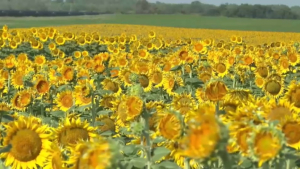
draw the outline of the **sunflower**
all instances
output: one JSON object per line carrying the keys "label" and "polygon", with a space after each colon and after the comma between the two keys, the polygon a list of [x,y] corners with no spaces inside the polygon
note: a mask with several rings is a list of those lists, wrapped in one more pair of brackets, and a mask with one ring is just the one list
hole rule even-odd
{"label": "sunflower", "polygon": [[223,100],[225,95],[226,95],[228,91],[227,87],[225,83],[219,80],[216,80],[212,81],[207,84],[206,85],[205,90],[205,94],[208,99],[212,101],[216,101]]}
{"label": "sunflower", "polygon": [[218,77],[225,77],[223,76],[227,75],[228,71],[230,67],[229,63],[228,63],[224,61],[220,62],[218,62],[214,63],[214,70]]}
{"label": "sunflower", "polygon": [[277,98],[283,93],[284,89],[284,85],[282,81],[279,81],[275,79],[271,78],[269,79],[268,77],[265,82],[263,88],[264,93],[268,95],[269,97],[273,98]]}
{"label": "sunflower", "polygon": [[196,118],[196,120],[190,120],[187,124],[189,127],[187,131],[187,135],[180,141],[181,147],[181,153],[183,156],[195,159],[203,159],[209,157],[214,151],[221,137],[220,136],[220,128],[218,123],[214,115],[208,114],[204,114],[206,115],[201,116],[201,118]]}
{"label": "sunflower", "polygon": [[171,140],[175,140],[179,138],[181,136],[182,132],[182,126],[179,118],[175,113],[168,111],[162,111],[164,112],[160,114],[159,112],[158,117],[158,122],[156,132],[157,130],[157,135],[160,135],[167,139]]}
{"label": "sunflower", "polygon": [[138,79],[140,84],[145,92],[147,92],[151,91],[152,87],[152,81],[148,78],[151,78],[146,74],[141,74],[139,75],[139,79]]}
{"label": "sunflower", "polygon": [[289,52],[287,55],[287,57],[289,60],[290,65],[294,66],[298,64],[300,60],[299,61],[299,56],[297,52]]}
{"label": "sunflower", "polygon": [[265,83],[265,79],[261,77],[256,75],[255,78],[255,85],[259,88],[263,88]]}
{"label": "sunflower", "polygon": [[265,118],[266,119],[270,121],[278,120],[279,121],[283,120],[288,116],[292,116],[294,112],[293,107],[293,105],[288,102],[287,102],[283,99],[278,99],[280,100],[276,102],[276,100],[274,99],[272,99],[268,101],[268,105],[267,110],[265,107],[264,110],[265,110],[263,115]]}
{"label": "sunflower", "polygon": [[251,134],[248,144],[249,144],[249,150],[251,150],[251,154],[250,157],[257,161],[258,161],[258,167],[260,167],[266,162],[276,158],[279,154],[282,148],[283,144],[284,135],[279,130],[275,129],[272,127],[259,126]]}
{"label": "sunflower", "polygon": [[15,67],[17,63],[15,57],[16,56],[12,54],[8,56],[4,59],[4,64],[6,68],[11,69]]}
{"label": "sunflower", "polygon": [[49,92],[50,88],[50,84],[51,85],[46,79],[41,77],[41,78],[38,79],[34,87],[38,94],[43,95],[44,95]]}
{"label": "sunflower", "polygon": [[183,115],[187,113],[192,110],[193,106],[195,106],[195,101],[192,97],[191,94],[188,94],[185,93],[181,94],[176,94],[173,96],[172,105],[173,106],[175,110],[177,110]]}
{"label": "sunflower", "polygon": [[11,101],[12,107],[17,110],[21,111],[25,111],[26,110],[26,106],[28,106],[31,102],[31,95],[29,91],[24,90],[24,91],[19,92],[15,94]]}
{"label": "sunflower", "polygon": [[105,108],[109,108],[107,109],[113,108],[113,103],[111,103],[117,99],[117,97],[112,94],[104,94],[101,99],[100,102],[100,106],[104,107]]}
{"label": "sunflower", "polygon": [[203,52],[207,51],[207,47],[205,46],[203,42],[199,41],[195,41],[194,43],[193,41],[193,48],[194,52],[199,53],[205,53]]}
{"label": "sunflower", "polygon": [[34,122],[38,119],[34,117],[27,117],[21,116],[20,118],[7,124],[3,124],[6,129],[6,135],[3,141],[3,146],[11,145],[13,147],[9,151],[1,154],[1,158],[5,158],[5,166],[10,166],[15,169],[20,168],[31,168],[29,169],[37,168],[37,166],[43,166],[49,155],[49,151],[51,148],[51,143],[49,140],[52,133],[49,133],[49,130],[47,130],[47,126]]}
{"label": "sunflower", "polygon": [[58,92],[57,97],[55,101],[60,109],[63,111],[66,111],[70,109],[74,104],[74,97],[72,91],[64,91],[59,93]]}
{"label": "sunflower", "polygon": [[75,103],[76,105],[80,105],[81,106],[90,104],[92,100],[91,91],[92,86],[93,84],[93,80],[92,80],[88,83],[84,83],[76,85],[75,88],[74,95],[75,99]]}
{"label": "sunflower", "polygon": [[104,169],[110,167],[111,163],[112,155],[113,157],[112,151],[110,145],[110,143],[102,138],[98,138],[96,141],[90,142],[84,141],[80,141],[75,147],[71,149],[71,156],[68,162],[68,163],[72,165],[71,169],[79,169],[83,168],[88,169]]}
{"label": "sunflower", "polygon": [[290,147],[297,149],[299,149],[300,147],[300,133],[298,133],[300,126],[300,121],[296,114],[294,112],[293,115],[289,116],[286,116],[280,123],[279,127],[285,136],[286,140],[286,144]]}
{"label": "sunflower", "polygon": [[122,91],[120,83],[116,80],[108,78],[104,79],[101,83],[103,87],[104,90],[109,90],[113,92],[116,96],[119,96],[120,95]]}
{"label": "sunflower", "polygon": [[59,45],[64,45],[65,43],[65,38],[62,36],[57,36],[55,39],[56,44]]}
{"label": "sunflower", "polygon": [[286,92],[284,97],[285,101],[293,104],[293,109],[294,109],[299,112],[300,110],[300,84],[294,80],[292,80],[288,88],[288,91]]}
{"label": "sunflower", "polygon": [[71,81],[73,80],[75,75],[74,68],[71,66],[64,66],[61,70],[61,72],[62,76],[65,81]]}
{"label": "sunflower", "polygon": [[81,119],[79,118],[72,118],[72,117],[68,115],[64,120],[65,121],[60,122],[59,127],[55,129],[55,139],[58,143],[60,145],[64,147],[67,146],[75,146],[76,143],[81,140],[89,140],[97,137],[96,130],[98,129],[95,127],[91,127],[87,121],[81,121]]}
{"label": "sunflower", "polygon": [[111,118],[116,120],[116,132],[118,132],[120,128],[120,127],[124,127],[130,124],[128,124],[128,123],[133,120],[141,114],[143,106],[143,102],[139,97],[135,96],[130,96],[122,95],[120,99],[119,100],[111,101],[112,105],[113,103],[113,108],[110,109],[115,112]]}
{"label": "sunflower", "polygon": [[102,132],[111,131],[115,131],[115,127],[114,120],[112,119],[107,115],[98,115],[100,116],[96,117],[96,121],[101,122],[102,124],[98,126],[98,130],[99,129],[102,134]]}
{"label": "sunflower", "polygon": [[175,86],[175,84],[179,84],[177,85],[181,86],[183,85],[183,81],[181,77],[176,76],[174,73],[168,72],[169,73],[164,73],[163,80],[163,89],[170,95],[174,95],[174,91],[173,90]]}
{"label": "sunflower", "polygon": [[50,155],[47,159],[47,160],[44,165],[43,169],[67,169],[67,168],[64,163],[63,161],[62,152],[61,148],[59,147],[57,142],[52,142],[51,146],[51,150],[49,150]]}
{"label": "sunflower", "polygon": [[[166,142],[162,145],[160,146],[163,146],[171,150],[171,153],[167,156],[164,158],[167,160],[174,160],[179,167],[184,168],[185,164],[185,157],[181,154],[180,143],[177,141],[168,141],[170,142]],[[198,162],[194,159],[190,159],[189,162],[190,168],[193,169],[199,169],[201,166],[199,162]]]}

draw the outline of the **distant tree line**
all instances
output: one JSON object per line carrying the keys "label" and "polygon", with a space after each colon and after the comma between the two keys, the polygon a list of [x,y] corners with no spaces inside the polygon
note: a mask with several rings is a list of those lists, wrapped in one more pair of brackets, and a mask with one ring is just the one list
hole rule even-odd
{"label": "distant tree line", "polygon": [[112,13],[134,14],[132,13],[142,14],[197,14],[205,16],[221,16],[232,17],[255,18],[282,19],[300,19],[300,6],[289,7],[284,5],[254,5],[244,4],[240,5],[230,4],[223,4],[218,6],[206,4],[199,1],[195,1],[189,4],[170,4],[158,2],[154,3],[150,3],[146,0],[0,0],[0,10],[34,11],[56,11],[81,12]]}

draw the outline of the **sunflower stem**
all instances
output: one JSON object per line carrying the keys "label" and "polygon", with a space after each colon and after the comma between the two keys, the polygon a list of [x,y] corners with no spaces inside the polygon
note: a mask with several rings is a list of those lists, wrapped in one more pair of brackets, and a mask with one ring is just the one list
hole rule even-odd
{"label": "sunflower stem", "polygon": [[144,111],[143,115],[145,127],[143,131],[143,134],[145,138],[146,142],[145,151],[146,149],[147,163],[147,169],[151,169],[151,152],[152,150],[151,151],[152,144],[151,146],[151,141],[149,133],[150,129],[149,128],[149,112],[145,110],[147,109],[144,106]]}
{"label": "sunflower stem", "polygon": [[91,107],[92,111],[92,126],[94,127],[95,126],[95,122],[96,114],[95,108],[94,97],[95,99],[94,91],[90,91],[92,92],[92,101],[91,99],[92,109]]}
{"label": "sunflower stem", "polygon": [[290,161],[289,158],[286,162],[286,169],[290,169]]}

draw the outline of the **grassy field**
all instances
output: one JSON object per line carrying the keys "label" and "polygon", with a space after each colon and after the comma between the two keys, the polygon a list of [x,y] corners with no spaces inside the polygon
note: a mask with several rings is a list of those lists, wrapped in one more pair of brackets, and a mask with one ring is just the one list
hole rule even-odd
{"label": "grassy field", "polygon": [[99,16],[88,16],[66,17],[25,17],[21,18],[7,17],[0,17],[0,24],[7,24],[11,28],[26,28],[31,27],[52,26],[86,24],[126,24],[145,25],[160,26],[175,27],[194,28],[215,29],[238,30],[261,31],[289,32],[300,32],[300,20],[287,20],[255,19],[237,18],[215,17],[207,17],[196,15],[101,15]]}

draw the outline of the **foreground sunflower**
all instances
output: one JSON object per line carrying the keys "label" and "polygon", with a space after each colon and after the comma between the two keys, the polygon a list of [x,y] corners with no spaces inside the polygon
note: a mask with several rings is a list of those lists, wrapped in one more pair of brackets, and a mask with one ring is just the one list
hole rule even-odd
{"label": "foreground sunflower", "polygon": [[83,121],[83,123],[80,118],[73,118],[70,116],[68,116],[59,126],[55,131],[56,135],[56,139],[60,145],[65,146],[70,146],[75,144],[80,140],[91,140],[89,139],[94,138],[98,135],[95,133],[96,129],[95,127],[91,127],[87,121]]}
{"label": "foreground sunflower", "polygon": [[92,142],[90,142],[80,141],[75,147],[71,149],[71,156],[68,162],[72,166],[71,169],[104,169],[108,168],[111,164],[110,159],[111,161],[112,155],[112,154],[110,146],[108,141],[103,139],[104,138],[100,138]]}
{"label": "foreground sunflower", "polygon": [[5,166],[11,166],[12,169],[18,169],[22,168],[31,169],[35,169],[39,166],[43,166],[44,163],[49,155],[49,151],[51,148],[51,143],[49,140],[52,133],[47,130],[47,126],[40,123],[37,123],[38,119],[34,117],[27,117],[21,116],[18,120],[10,122],[4,126],[7,134],[3,142],[3,146],[11,145],[13,147],[7,152],[1,154],[1,158],[5,158]]}

